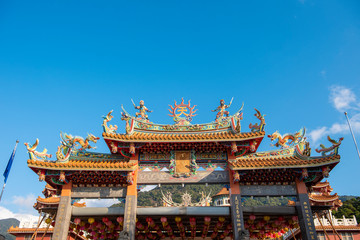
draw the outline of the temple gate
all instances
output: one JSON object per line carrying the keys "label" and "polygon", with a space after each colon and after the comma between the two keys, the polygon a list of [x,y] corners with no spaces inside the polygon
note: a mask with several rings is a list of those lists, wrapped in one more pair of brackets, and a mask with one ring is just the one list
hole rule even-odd
{"label": "temple gate", "polygon": [[[147,112],[151,112],[141,100],[139,106],[133,105],[138,111],[133,118],[123,107],[121,119],[126,122],[125,133],[117,133],[118,127],[114,125],[108,125],[113,118],[112,111],[105,116],[103,122],[103,137],[111,153],[88,152],[99,139],[90,133],[86,139],[61,133],[61,144],[58,148],[55,161],[47,159],[52,157],[44,151],[40,152],[36,151],[39,141],[32,145],[26,144],[30,157],[28,165],[47,185],[44,191],[45,198],[38,197],[35,208],[52,216],[49,222],[55,225],[53,240],[65,240],[70,232],[74,232],[83,238],[96,239],[252,239],[279,238],[284,233],[292,229],[300,228],[304,240],[312,240],[317,238],[312,213],[328,209],[332,206],[318,207],[308,200],[309,189],[326,177],[340,160],[338,149],[342,139],[336,141],[329,138],[332,147],[317,149],[321,156],[314,157],[310,156],[311,150],[305,136],[305,127],[293,134],[282,135],[277,132],[268,135],[279,149],[263,152],[256,152],[265,135],[265,117],[256,109],[255,117],[261,122],[254,124],[250,124],[248,133],[242,131],[241,123],[243,119],[242,106],[233,116],[226,110],[232,104],[226,105],[222,99],[220,105],[213,111],[217,112],[215,121],[207,124],[190,124],[197,110],[183,100],[179,105],[176,101],[169,111],[175,124],[157,124],[150,122]],[[190,206],[138,208],[137,203],[137,193],[140,186],[151,184],[163,185],[172,184],[223,184],[229,187],[230,207],[202,206]],[[125,207],[101,208],[89,208],[77,203],[78,199],[121,198],[125,199]],[[244,206],[244,199],[259,197],[292,197],[287,206]]]}

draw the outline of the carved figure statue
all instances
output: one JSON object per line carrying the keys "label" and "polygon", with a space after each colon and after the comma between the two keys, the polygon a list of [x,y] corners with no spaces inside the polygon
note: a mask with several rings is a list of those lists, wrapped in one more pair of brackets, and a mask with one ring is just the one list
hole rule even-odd
{"label": "carved figure statue", "polygon": [[47,154],[47,150],[46,148],[41,152],[36,151],[36,149],[39,143],[39,139],[36,139],[36,142],[32,145],[31,145],[28,143],[24,143],[24,144],[26,147],[29,154],[29,156],[31,160],[41,160],[43,161],[48,159],[46,158],[51,158],[52,156],[51,154]]}
{"label": "carved figure statue", "polygon": [[118,128],[118,126],[116,125],[109,125],[108,127],[107,123],[112,120],[113,116],[111,115],[113,111],[112,109],[105,117],[102,118],[104,118],[102,126],[103,126],[104,130],[104,132],[109,133],[115,133]]}
{"label": "carved figure statue", "polygon": [[253,133],[254,132],[263,131],[264,127],[266,123],[265,122],[265,113],[263,116],[260,112],[260,111],[255,108],[254,108],[256,112],[254,115],[256,117],[260,120],[260,122],[259,126],[257,122],[255,125],[254,125],[250,123],[249,126],[249,127]]}
{"label": "carved figure statue", "polygon": [[136,113],[136,117],[140,119],[149,120],[148,115],[147,116],[146,112],[153,112],[147,108],[144,104],[144,101],[142,100],[140,100],[139,106],[136,106],[134,102],[133,101],[134,108],[139,110],[140,111]]}
{"label": "carved figure statue", "polygon": [[220,101],[220,105],[214,110],[211,111],[214,112],[218,112],[216,116],[215,122],[216,121],[222,120],[224,117],[228,117],[229,116],[229,112],[225,110],[231,106],[233,98],[232,98],[229,105],[226,105],[224,100],[222,98]]}
{"label": "carved figure statue", "polygon": [[322,144],[320,144],[321,149],[315,149],[316,152],[321,153],[322,156],[326,156],[326,153],[331,152],[333,150],[332,154],[337,155],[338,153],[338,149],[341,144],[341,143],[344,138],[342,137],[337,141],[334,140],[329,137],[331,136],[328,136],[327,139],[333,144],[332,146],[327,148]]}
{"label": "carved figure statue", "polygon": [[276,143],[271,146],[274,146],[284,148],[288,148],[290,144],[296,143],[300,141],[302,139],[304,132],[304,131],[302,128],[300,131],[295,133],[296,134],[286,134],[282,135],[277,131],[270,135],[267,136],[273,141],[278,140],[277,143]]}

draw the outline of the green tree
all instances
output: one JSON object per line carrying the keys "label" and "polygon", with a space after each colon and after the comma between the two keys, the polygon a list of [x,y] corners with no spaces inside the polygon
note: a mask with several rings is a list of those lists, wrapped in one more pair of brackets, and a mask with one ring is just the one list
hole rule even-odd
{"label": "green tree", "polygon": [[333,211],[334,216],[338,218],[341,218],[343,215],[348,218],[352,217],[354,214],[358,222],[360,221],[360,197],[355,197],[357,198],[352,198],[343,202],[343,206],[338,209],[337,211]]}

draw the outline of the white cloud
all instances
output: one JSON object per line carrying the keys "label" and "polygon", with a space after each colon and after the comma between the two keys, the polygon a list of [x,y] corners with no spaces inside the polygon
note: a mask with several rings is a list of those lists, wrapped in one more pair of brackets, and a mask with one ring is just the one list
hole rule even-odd
{"label": "white cloud", "polygon": [[114,204],[120,203],[121,202],[117,199],[86,199],[80,202],[85,202],[87,207],[109,207]]}
{"label": "white cloud", "polygon": [[36,218],[37,216],[29,214],[27,214],[15,213],[4,207],[0,206],[0,219],[15,218],[19,220],[20,221],[24,219],[29,219]]}
{"label": "white cloud", "polygon": [[25,196],[13,196],[12,199],[12,204],[14,204],[18,206],[19,208],[26,209],[33,209],[33,206],[36,201],[36,198],[34,194],[28,194],[28,195],[24,197]]}
{"label": "white cloud", "polygon": [[323,137],[328,133],[328,131],[327,127],[322,127],[311,131],[309,134],[310,137],[313,142],[316,142]]}
{"label": "white cloud", "polygon": [[351,89],[347,88],[343,86],[333,86],[331,87],[330,88],[330,100],[333,105],[338,111],[343,112],[349,109],[358,109],[358,107],[356,106],[357,107],[353,106],[359,104],[356,104],[356,96]]}
{"label": "white cloud", "polygon": [[[342,113],[346,110],[352,110],[356,113],[349,118],[354,133],[360,133],[360,115],[359,110],[360,102],[357,102],[357,98],[354,92],[350,89],[343,86],[332,86],[330,89],[330,100],[332,104],[336,110]],[[313,144],[317,144],[318,140],[328,135],[332,136],[336,134],[346,134],[350,133],[348,124],[344,115],[344,120],[341,122],[337,122],[333,123],[330,127],[325,126],[317,128],[317,129],[310,131],[309,135],[311,140]]]}

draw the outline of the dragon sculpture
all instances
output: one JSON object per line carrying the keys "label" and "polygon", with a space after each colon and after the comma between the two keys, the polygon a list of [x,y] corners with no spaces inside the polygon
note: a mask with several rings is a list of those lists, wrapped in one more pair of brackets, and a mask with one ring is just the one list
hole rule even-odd
{"label": "dragon sculpture", "polygon": [[[65,142],[69,145],[73,146],[74,147],[81,147],[77,150],[82,151],[83,151],[87,149],[94,149],[97,147],[94,147],[90,146],[90,141],[95,143],[101,138],[96,137],[92,134],[88,134],[88,135],[84,141],[84,138],[77,136],[73,136],[68,134],[64,134],[64,138],[63,136],[62,138],[64,142]],[[61,135],[62,136],[62,133]]]}
{"label": "dragon sculpture", "polygon": [[130,134],[131,130],[130,122],[131,118],[131,117],[124,109],[123,107],[123,111],[125,111],[121,113],[122,115],[121,120],[126,121],[126,125],[125,129],[127,134]]}
{"label": "dragon sculpture", "polygon": [[49,159],[46,158],[51,158],[52,156],[51,154],[47,154],[47,150],[46,148],[41,152],[36,151],[36,149],[39,143],[39,139],[36,139],[36,142],[32,145],[31,145],[28,143],[24,143],[24,144],[26,147],[29,154],[30,159],[33,160],[40,160],[44,161]]}
{"label": "dragon sculpture", "polygon": [[107,115],[102,118],[104,118],[103,123],[102,125],[105,133],[116,133],[116,131],[118,128],[118,126],[116,125],[109,125],[108,127],[107,123],[112,120],[113,116],[111,115],[113,111],[112,109]]}
{"label": "dragon sculpture", "polygon": [[250,123],[249,126],[249,127],[251,130],[251,132],[257,132],[261,131],[260,132],[264,130],[264,127],[266,123],[265,122],[265,113],[263,116],[260,112],[260,111],[255,108],[254,108],[256,112],[254,115],[256,117],[260,120],[260,125],[257,124],[259,123],[254,124],[254,125]]}
{"label": "dragon sculpture", "polygon": [[[96,143],[99,138],[89,133],[87,137],[84,141],[84,138],[76,136],[74,137],[71,135],[65,133],[64,136],[61,131],[60,135],[61,141],[60,140],[61,145],[57,147],[59,148],[58,149],[56,153],[57,160],[60,162],[66,162],[69,158],[73,150],[74,151],[83,151],[87,149],[93,149],[97,147],[94,147],[90,146],[90,142],[92,142]],[[79,150],[75,148],[80,147]]]}
{"label": "dragon sculpture", "polygon": [[274,146],[283,148],[287,148],[291,146],[288,145],[296,144],[297,143],[304,137],[305,133],[305,128],[304,128],[300,130],[300,131],[293,134],[286,134],[282,135],[277,131],[270,135],[267,136],[273,141],[277,140],[278,141],[274,144],[271,145]]}
{"label": "dragon sculpture", "polygon": [[326,153],[333,151],[332,153],[329,153],[329,155],[332,154],[337,155],[338,153],[339,145],[340,147],[342,140],[345,138],[341,137],[338,141],[336,141],[330,138],[330,136],[328,136],[327,139],[333,144],[332,146],[327,148],[322,144],[320,144],[321,149],[315,149],[316,152],[321,153],[322,156],[327,156]]}

